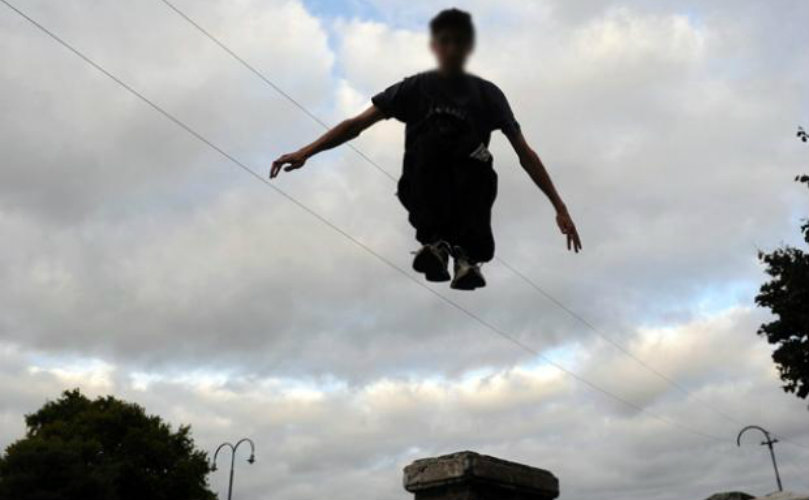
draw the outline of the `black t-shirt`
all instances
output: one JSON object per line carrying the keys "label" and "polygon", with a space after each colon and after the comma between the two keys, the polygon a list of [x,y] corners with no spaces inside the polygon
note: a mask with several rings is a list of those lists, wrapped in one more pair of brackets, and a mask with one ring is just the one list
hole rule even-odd
{"label": "black t-shirt", "polygon": [[453,77],[445,77],[434,71],[429,71],[406,78],[373,97],[372,102],[387,118],[396,118],[406,124],[406,149],[412,144],[418,132],[418,124],[438,108],[443,112],[452,112],[469,117],[481,141],[488,147],[492,130],[501,130],[508,135],[519,130],[519,126],[504,94],[495,84],[474,75],[466,74]]}

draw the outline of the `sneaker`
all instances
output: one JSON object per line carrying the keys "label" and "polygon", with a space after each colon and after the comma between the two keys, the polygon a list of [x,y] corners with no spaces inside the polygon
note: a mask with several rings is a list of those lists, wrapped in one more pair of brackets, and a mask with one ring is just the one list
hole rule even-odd
{"label": "sneaker", "polygon": [[455,258],[454,269],[455,273],[451,284],[451,288],[459,290],[464,290],[469,291],[486,286],[486,281],[480,269],[480,264],[473,261],[468,258],[463,250],[459,247],[455,247],[453,253]]}
{"label": "sneaker", "polygon": [[413,269],[418,272],[425,274],[425,278],[429,281],[434,282],[445,282],[451,279],[448,268],[450,253],[450,246],[446,242],[440,241],[435,243],[424,245],[416,254],[413,263]]}

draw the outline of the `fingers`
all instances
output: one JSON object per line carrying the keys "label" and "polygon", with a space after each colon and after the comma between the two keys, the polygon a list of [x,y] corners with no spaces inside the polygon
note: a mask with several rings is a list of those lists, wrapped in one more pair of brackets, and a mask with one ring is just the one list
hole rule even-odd
{"label": "fingers", "polygon": [[283,155],[273,162],[271,167],[270,174],[270,179],[275,178],[279,174],[283,167],[289,160],[289,155]]}
{"label": "fingers", "polygon": [[579,253],[582,248],[581,240],[577,231],[575,227],[573,227],[571,232],[568,235],[568,248],[570,249],[572,242],[573,249],[575,253]]}
{"label": "fingers", "polygon": [[580,238],[574,223],[570,220],[559,220],[559,227],[561,231],[566,237],[566,241],[567,249],[576,253],[579,253],[582,248],[582,246]]}
{"label": "fingers", "polygon": [[305,161],[291,154],[285,154],[273,162],[270,171],[270,179],[277,177],[281,171],[289,172],[301,168],[305,163]]}
{"label": "fingers", "polygon": [[297,153],[288,153],[282,156],[273,162],[270,171],[270,179],[275,179],[282,170],[285,172],[291,172],[300,168],[306,164],[306,156],[299,152]]}

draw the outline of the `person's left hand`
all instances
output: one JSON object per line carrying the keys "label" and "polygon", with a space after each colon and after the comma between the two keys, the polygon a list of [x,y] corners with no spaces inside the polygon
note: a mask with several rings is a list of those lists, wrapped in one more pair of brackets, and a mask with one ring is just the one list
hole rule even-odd
{"label": "person's left hand", "polygon": [[559,228],[566,237],[567,241],[567,248],[577,253],[582,249],[581,241],[575,224],[566,209],[565,210],[559,211],[556,216],[556,221]]}

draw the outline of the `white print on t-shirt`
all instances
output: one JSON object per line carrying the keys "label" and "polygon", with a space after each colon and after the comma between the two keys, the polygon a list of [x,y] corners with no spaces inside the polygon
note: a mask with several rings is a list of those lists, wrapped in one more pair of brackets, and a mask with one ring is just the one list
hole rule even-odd
{"label": "white print on t-shirt", "polygon": [[492,159],[492,156],[485,145],[485,144],[481,143],[470,155],[470,157],[479,161],[483,162],[487,162]]}

